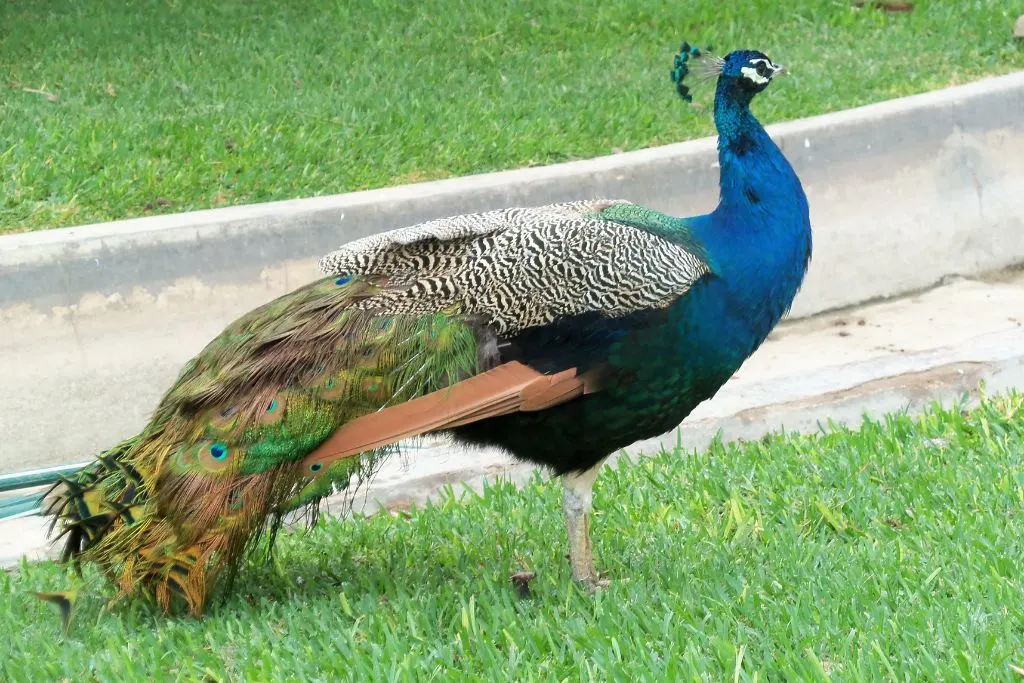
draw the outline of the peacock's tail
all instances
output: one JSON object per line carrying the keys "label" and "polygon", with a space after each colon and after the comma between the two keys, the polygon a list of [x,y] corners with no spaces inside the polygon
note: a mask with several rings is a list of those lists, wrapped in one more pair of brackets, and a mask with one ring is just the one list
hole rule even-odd
{"label": "peacock's tail", "polygon": [[385,446],[311,469],[301,461],[343,425],[356,418],[442,388],[476,373],[479,367],[477,332],[471,323],[450,314],[404,315],[352,306],[388,286],[384,278],[332,277],[293,292],[253,311],[231,325],[186,366],[141,433],[100,454],[89,467],[59,483],[47,498],[55,527],[64,539],[63,559],[96,563],[126,596],[145,592],[167,611],[181,597],[193,615],[202,612],[219,577],[233,572],[267,529],[275,530],[285,512],[305,507],[313,511],[324,496],[373,470],[390,450]]}
{"label": "peacock's tail", "polygon": [[283,464],[252,475],[230,470],[219,476],[179,470],[182,462],[212,461],[233,442],[229,440],[172,454],[166,440],[139,435],[100,455],[89,469],[60,483],[49,509],[65,538],[62,560],[95,562],[125,596],[146,591],[165,609],[170,609],[175,595],[184,599],[191,613],[201,612],[221,570],[236,568],[239,558],[275,517],[275,503],[287,498],[299,484],[294,467]]}

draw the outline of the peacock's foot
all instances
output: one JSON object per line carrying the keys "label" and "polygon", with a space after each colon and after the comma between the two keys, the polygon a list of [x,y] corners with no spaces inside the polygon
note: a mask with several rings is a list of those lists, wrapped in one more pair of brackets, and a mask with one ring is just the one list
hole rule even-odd
{"label": "peacock's foot", "polygon": [[[602,579],[593,565],[590,544],[584,540],[578,543],[573,543],[570,535],[570,551],[566,556],[572,569],[572,578],[574,582],[583,587],[605,587],[608,582]],[[586,517],[582,523],[586,526]],[[603,581],[604,585],[599,585]]]}
{"label": "peacock's foot", "polygon": [[591,592],[595,592],[600,589],[608,588],[612,583],[609,579],[596,576],[582,579],[575,579],[575,580],[579,586]]}

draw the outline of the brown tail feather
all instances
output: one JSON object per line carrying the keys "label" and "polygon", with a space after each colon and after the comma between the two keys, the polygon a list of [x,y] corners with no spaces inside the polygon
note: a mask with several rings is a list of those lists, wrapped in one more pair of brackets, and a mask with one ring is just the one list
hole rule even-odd
{"label": "brown tail feather", "polygon": [[574,368],[552,375],[545,375],[514,360],[474,376],[446,388],[358,418],[346,424],[303,460],[304,471],[323,471],[331,462],[394,443],[406,438],[429,432],[443,430],[489,418],[516,412],[542,410],[594,391],[593,379],[585,376],[578,376]]}

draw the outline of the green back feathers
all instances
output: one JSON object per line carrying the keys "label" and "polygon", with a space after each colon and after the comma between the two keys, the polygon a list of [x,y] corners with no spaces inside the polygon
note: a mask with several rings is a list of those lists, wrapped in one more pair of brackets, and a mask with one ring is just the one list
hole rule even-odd
{"label": "green back feathers", "polygon": [[241,317],[189,362],[160,403],[149,425],[139,434],[100,456],[93,465],[64,483],[53,508],[68,538],[66,554],[99,563],[126,593],[148,590],[167,609],[176,596],[183,596],[191,612],[201,612],[220,570],[232,569],[268,526],[275,526],[286,510],[315,505],[322,497],[375,469],[387,449],[336,462],[325,472],[304,472],[298,462],[348,420],[441,388],[479,371],[477,336],[471,324],[453,315],[402,316],[374,309],[354,309],[352,305],[387,286],[383,278],[330,277],[295,291]]}

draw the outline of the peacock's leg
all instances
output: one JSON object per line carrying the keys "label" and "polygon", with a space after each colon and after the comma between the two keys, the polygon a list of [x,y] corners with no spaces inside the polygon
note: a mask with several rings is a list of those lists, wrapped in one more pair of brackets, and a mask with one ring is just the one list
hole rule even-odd
{"label": "peacock's leg", "polygon": [[592,587],[607,585],[606,581],[601,581],[594,567],[589,536],[589,519],[592,506],[592,489],[594,481],[604,461],[603,459],[588,470],[566,474],[564,480],[564,502],[563,507],[569,542],[569,556],[574,580]]}

